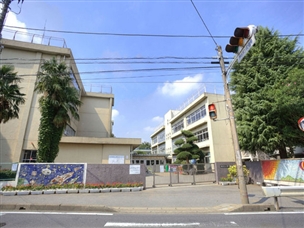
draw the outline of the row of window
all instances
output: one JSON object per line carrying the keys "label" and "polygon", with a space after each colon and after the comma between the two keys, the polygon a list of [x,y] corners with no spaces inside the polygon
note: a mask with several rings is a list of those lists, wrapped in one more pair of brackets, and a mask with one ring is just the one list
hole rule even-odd
{"label": "row of window", "polygon": [[159,133],[157,137],[157,142],[160,143],[165,141],[165,131],[163,131]]}
{"label": "row of window", "polygon": [[204,104],[203,106],[196,110],[186,117],[187,125],[189,125],[205,117],[206,115],[206,108]]}
{"label": "row of window", "polygon": [[195,134],[195,136],[199,139],[195,142],[202,142],[208,140],[209,140],[208,128],[207,127],[203,129],[193,134]]}
{"label": "row of window", "polygon": [[172,133],[178,132],[179,131],[183,129],[184,129],[184,122],[185,121],[181,120],[176,123],[172,125]]}

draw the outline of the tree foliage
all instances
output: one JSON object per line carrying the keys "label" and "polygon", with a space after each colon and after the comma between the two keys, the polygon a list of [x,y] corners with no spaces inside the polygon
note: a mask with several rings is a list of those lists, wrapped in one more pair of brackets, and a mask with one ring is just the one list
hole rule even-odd
{"label": "tree foliage", "polygon": [[237,128],[239,139],[241,149],[252,152],[261,151],[271,154],[276,150],[279,150],[281,158],[286,158],[287,154],[286,147],[292,147],[304,144],[304,133],[300,131],[297,125],[297,120],[304,115],[304,54],[302,49],[297,46],[297,38],[293,39],[279,37],[279,32],[260,27],[256,37],[256,43],[240,63],[234,64],[230,82],[231,88],[235,93],[233,96],[233,102],[237,124]]}
{"label": "tree foliage", "polygon": [[70,122],[70,115],[77,120],[79,119],[78,108],[81,104],[80,95],[76,88],[73,87],[72,80],[69,69],[64,62],[58,63],[56,59],[55,58],[44,62],[41,67],[41,71],[38,72],[37,79],[35,86],[35,91],[44,94],[39,98],[39,102],[41,114],[38,139],[38,162],[53,162],[57,156],[59,151],[59,143],[66,125]]}
{"label": "tree foliage", "polygon": [[19,105],[25,103],[25,99],[24,98],[25,94],[21,93],[20,90],[21,89],[18,84],[19,83],[21,82],[21,79],[14,70],[14,66],[2,65],[0,69],[0,124],[5,123],[11,119],[18,118],[19,118]]}
{"label": "tree foliage", "polygon": [[148,142],[145,142],[141,143],[141,145],[137,148],[140,149],[151,149],[151,144]]}
{"label": "tree foliage", "polygon": [[177,155],[177,159],[175,163],[181,164],[185,160],[187,164],[189,164],[189,160],[194,159],[199,159],[203,158],[203,153],[199,148],[194,142],[198,140],[196,136],[191,132],[190,131],[182,130],[181,132],[183,136],[183,138],[181,138],[175,141],[175,145],[179,147],[173,151]]}

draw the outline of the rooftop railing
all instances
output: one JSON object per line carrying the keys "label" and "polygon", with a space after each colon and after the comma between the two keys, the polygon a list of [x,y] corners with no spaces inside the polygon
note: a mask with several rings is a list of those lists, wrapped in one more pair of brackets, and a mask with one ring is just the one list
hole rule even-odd
{"label": "rooftop railing", "polygon": [[43,34],[35,34],[22,31],[18,30],[3,29],[2,33],[2,37],[6,39],[9,39],[19,41],[27,42],[36,44],[40,44],[50,46],[54,46],[63,48],[67,48],[67,46],[65,41],[63,38],[59,38],[50,36],[46,36]]}

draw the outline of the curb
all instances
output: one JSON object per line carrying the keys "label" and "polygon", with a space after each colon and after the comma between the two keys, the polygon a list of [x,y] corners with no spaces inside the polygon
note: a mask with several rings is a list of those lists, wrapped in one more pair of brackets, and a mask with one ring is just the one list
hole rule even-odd
{"label": "curb", "polygon": [[102,205],[92,205],[88,206],[84,205],[75,205],[61,204],[57,204],[49,205],[51,204],[46,205],[28,204],[24,203],[26,204],[4,204],[0,205],[0,210],[3,211],[67,211],[80,212],[84,211],[89,212],[116,212],[115,210],[109,207]]}
{"label": "curb", "polygon": [[189,214],[206,213],[220,213],[243,212],[256,212],[271,211],[275,211],[274,205],[262,204],[243,205],[235,204],[223,204],[218,206],[212,207],[109,207],[102,205],[92,205],[88,206],[84,205],[70,205],[66,204],[52,205],[22,204],[4,204],[0,206],[0,210],[3,211],[60,211],[64,212],[68,211],[73,212],[104,212],[111,213],[136,214],[140,213],[144,214],[148,213],[163,214],[176,214],[185,213]]}
{"label": "curb", "polygon": [[51,194],[72,194],[91,193],[100,193],[119,192],[136,192],[143,191],[145,187],[141,186],[140,187],[120,188],[114,188],[94,189],[56,189],[52,190],[48,189],[49,190],[34,191],[30,190],[26,191],[0,191],[0,195],[6,196],[25,195],[32,195]]}

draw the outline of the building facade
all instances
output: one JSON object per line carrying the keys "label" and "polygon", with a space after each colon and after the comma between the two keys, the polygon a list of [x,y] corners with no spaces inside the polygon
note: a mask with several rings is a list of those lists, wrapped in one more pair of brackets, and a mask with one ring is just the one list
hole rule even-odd
{"label": "building facade", "polygon": [[66,128],[59,146],[60,150],[55,162],[82,162],[100,164],[105,164],[110,163],[116,159],[109,159],[119,155],[120,163],[130,164],[130,152],[134,150],[137,146],[141,144],[141,139],[135,138],[117,138],[113,137],[112,126],[112,108],[114,105],[114,94],[110,93],[98,93],[86,92],[82,82],[71,50],[65,47],[60,47],[6,39],[2,39],[1,42],[4,47],[1,53],[0,60],[0,66],[5,65],[13,65],[17,74],[23,78],[19,85],[22,93],[26,94],[26,103],[20,106],[19,118],[11,120],[4,124],[0,124],[0,163],[27,162],[34,162],[37,156],[38,134],[40,119],[39,102],[38,104],[39,95],[34,90],[36,80],[36,76],[44,60],[48,60],[54,57],[59,61],[64,61],[70,69],[74,87],[79,91],[79,95],[82,105],[79,109],[80,120],[71,119],[71,123]]}
{"label": "building facade", "polygon": [[[199,92],[186,104],[179,110],[169,110],[164,116],[164,122],[151,136],[151,144],[152,154],[163,154],[168,156],[172,163],[176,160],[174,153],[176,147],[174,142],[182,137],[181,130],[188,130],[195,134],[198,139],[196,143],[205,155],[205,163],[226,162],[234,162],[235,158],[230,125],[228,118],[227,120],[228,115],[223,95]],[[217,111],[217,120],[215,121],[211,120],[208,113],[208,105],[213,103],[215,104]]]}

